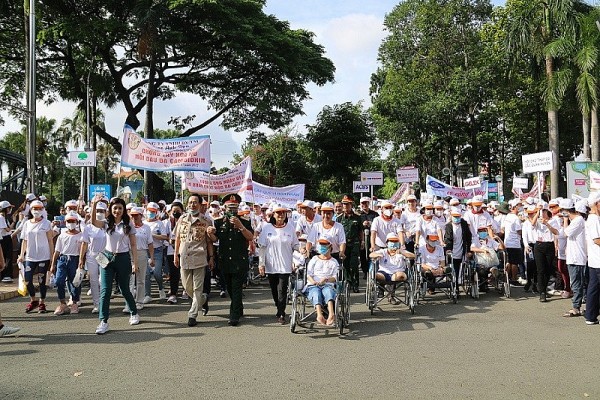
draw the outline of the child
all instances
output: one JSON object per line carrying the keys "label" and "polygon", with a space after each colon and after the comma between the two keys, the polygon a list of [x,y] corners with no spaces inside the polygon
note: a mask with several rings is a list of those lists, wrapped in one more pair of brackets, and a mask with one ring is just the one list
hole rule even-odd
{"label": "child", "polygon": [[[80,287],[73,286],[73,280],[76,274],[79,264],[79,260],[80,248],[82,240],[82,233],[79,228],[79,216],[74,212],[70,212],[65,216],[66,227],[58,237],[54,252],[50,271],[55,274],[58,295],[60,303],[53,314],[58,315],[69,313],[77,314],[79,312],[77,304],[80,298]],[[72,303],[70,311],[66,303],[65,289],[65,281],[67,282],[72,299]]]}

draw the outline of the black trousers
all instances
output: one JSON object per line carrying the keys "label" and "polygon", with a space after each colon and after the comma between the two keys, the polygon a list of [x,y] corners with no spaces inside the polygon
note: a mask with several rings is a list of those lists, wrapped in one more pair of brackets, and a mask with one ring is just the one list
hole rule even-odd
{"label": "black trousers", "polygon": [[269,274],[268,279],[271,290],[272,295],[277,311],[276,317],[281,317],[285,316],[285,310],[287,303],[287,294],[290,274]]}
{"label": "black trousers", "polygon": [[550,275],[553,273],[553,269],[555,253],[555,249],[554,242],[536,242],[534,249],[534,256],[537,269],[537,273],[538,279],[537,286],[540,293],[545,292],[546,290]]}
{"label": "black trousers", "polygon": [[223,274],[227,292],[229,293],[231,302],[230,305],[230,320],[237,321],[243,316],[243,285],[246,281],[248,269],[239,272],[229,273],[224,272]]}
{"label": "black trousers", "polygon": [[167,261],[169,268],[170,295],[177,296],[179,285],[181,275],[180,268],[176,268],[174,262],[174,255],[167,255]]}
{"label": "black trousers", "polygon": [[1,244],[2,251],[4,256],[5,267],[2,271],[0,276],[1,278],[10,277],[12,278],[13,269],[11,260],[13,255],[13,244],[12,237],[9,235],[2,237]]}

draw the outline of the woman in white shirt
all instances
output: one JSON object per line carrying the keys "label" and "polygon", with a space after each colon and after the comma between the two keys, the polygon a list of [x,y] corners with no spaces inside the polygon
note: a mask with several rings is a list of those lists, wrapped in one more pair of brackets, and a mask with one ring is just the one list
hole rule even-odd
{"label": "woman in white shirt", "polygon": [[[155,254],[153,244],[154,240],[150,225],[143,223],[142,219],[143,209],[140,207],[135,207],[130,210],[130,215],[133,221],[136,231],[136,250],[138,271],[131,277],[130,288],[135,287],[136,297],[136,306],[139,310],[143,309],[143,301],[146,293],[149,293],[149,288],[145,286],[148,284],[149,278],[146,273],[147,268],[155,267]],[[161,269],[160,276],[157,280],[162,288],[162,267]],[[130,308],[126,305],[122,312],[126,313],[130,313]]]}
{"label": "woman in white shirt", "polygon": [[83,231],[82,244],[80,252],[79,267],[87,269],[90,283],[90,288],[93,304],[92,314],[99,313],[100,272],[100,268],[96,259],[97,254],[105,249],[106,245],[106,236],[104,226],[106,219],[106,215],[108,207],[104,201],[101,201],[96,204],[95,215],[95,223],[91,222],[84,227]]}
{"label": "woman in white shirt", "polygon": [[12,262],[11,262],[13,251],[13,242],[11,234],[12,227],[13,225],[10,219],[10,212],[12,205],[6,200],[0,202],[0,235],[2,251],[4,255],[5,267],[0,273],[3,283],[12,283]]}
{"label": "woman in white shirt", "polygon": [[[25,262],[24,278],[27,285],[27,289],[30,297],[30,303],[25,307],[28,314],[38,307],[38,312],[43,313],[47,312],[45,304],[45,300],[47,289],[46,282],[46,278],[50,263],[51,256],[54,252],[54,244],[53,240],[54,236],[50,222],[43,218],[44,207],[42,202],[38,200],[34,200],[30,206],[30,213],[32,217],[24,222],[21,232],[21,251],[17,262]],[[33,277],[36,272],[40,275],[38,279],[40,292],[40,301],[36,297],[36,291],[33,281]]]}
{"label": "woman in white shirt", "polygon": [[560,202],[561,211],[563,218],[563,232],[567,239],[566,250],[566,261],[569,275],[571,290],[573,294],[572,301],[572,309],[563,315],[566,317],[582,316],[581,310],[580,310],[583,298],[583,292],[584,274],[588,259],[586,249],[585,222],[583,215],[587,214],[587,204],[581,203],[574,205],[572,199],[565,199]]}
{"label": "woman in white shirt", "polygon": [[[69,212],[65,217],[66,228],[62,230],[56,241],[55,249],[50,270],[55,276],[58,298],[60,303],[53,314],[57,315],[61,315],[69,313],[76,314],[80,312],[77,304],[80,298],[81,287],[76,287],[72,284],[79,266],[80,248],[83,234],[80,230],[79,221],[79,216],[74,212]],[[71,308],[69,309],[66,302],[65,283],[68,285],[72,300]]]}
{"label": "woman in white shirt", "polygon": [[258,239],[259,251],[259,273],[262,275],[267,274],[274,302],[277,309],[276,317],[278,322],[282,324],[286,324],[286,317],[285,310],[287,302],[287,294],[289,281],[289,277],[292,271],[294,249],[298,248],[299,242],[295,232],[294,223],[288,222],[287,213],[287,209],[280,205],[276,205],[273,210],[274,214],[269,224],[264,224]]}
{"label": "woman in white shirt", "polygon": [[[104,334],[109,330],[108,319],[113,280],[116,276],[117,282],[121,292],[126,301],[131,313],[129,321],[130,325],[139,325],[139,317],[135,301],[129,287],[130,274],[138,272],[137,266],[136,237],[136,230],[125,210],[126,205],[123,199],[113,198],[109,205],[109,212],[105,225],[106,245],[103,253],[109,262],[101,271],[101,285],[99,309],[100,324],[96,328],[96,334]],[[100,198],[96,197],[93,202],[92,217],[92,223],[96,224],[96,204]]]}
{"label": "woman in white shirt", "polygon": [[[335,320],[335,313],[334,308],[336,293],[335,285],[339,268],[339,264],[337,260],[331,256],[332,244],[333,238],[327,234],[322,234],[317,241],[317,251],[319,255],[315,256],[309,261],[306,272],[307,276],[307,285],[303,290],[315,308],[317,313],[317,323],[324,325],[333,325]],[[328,311],[328,318],[326,321],[323,314],[323,306],[326,306]]]}

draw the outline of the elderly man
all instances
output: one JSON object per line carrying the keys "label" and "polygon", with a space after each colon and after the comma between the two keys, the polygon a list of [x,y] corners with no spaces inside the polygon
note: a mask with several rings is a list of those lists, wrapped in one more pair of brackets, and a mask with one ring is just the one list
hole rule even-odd
{"label": "elderly man", "polygon": [[359,270],[358,266],[360,249],[364,247],[364,237],[362,233],[362,226],[361,217],[353,211],[353,206],[354,198],[349,194],[343,196],[342,202],[343,212],[337,218],[336,222],[339,222],[344,228],[346,239],[345,257],[343,262],[343,266],[349,283],[354,293],[359,293]]}
{"label": "elderly man", "polygon": [[369,252],[370,244],[370,228],[373,220],[380,215],[373,210],[370,209],[370,205],[371,199],[368,197],[361,197],[360,202],[360,215],[362,223],[363,234],[364,238],[364,248],[361,248],[360,257],[361,269],[363,273],[363,279],[366,280],[369,268],[369,264],[367,256]]}
{"label": "elderly man", "polygon": [[208,230],[210,239],[214,242],[218,240],[220,244],[219,249],[219,257],[218,261],[219,265],[222,270],[227,289],[230,295],[231,302],[230,307],[230,314],[228,324],[231,326],[237,326],[241,317],[243,316],[243,310],[242,295],[243,285],[246,280],[249,265],[248,254],[248,248],[249,242],[253,240],[254,234],[250,221],[238,218],[237,215],[238,207],[241,200],[240,196],[236,194],[232,194],[224,197],[222,201],[226,209],[226,213],[223,217],[214,221],[215,227]]}
{"label": "elderly man", "polygon": [[192,327],[198,324],[196,320],[200,306],[204,305],[205,299],[203,292],[204,279],[207,265],[212,269],[214,265],[213,255],[214,251],[212,243],[209,239],[207,229],[212,226],[212,221],[199,211],[203,199],[197,194],[191,194],[188,199],[188,213],[180,218],[176,227],[175,236],[175,253],[174,262],[176,267],[180,267],[183,286],[188,294],[193,294],[191,307],[188,313],[188,326]]}

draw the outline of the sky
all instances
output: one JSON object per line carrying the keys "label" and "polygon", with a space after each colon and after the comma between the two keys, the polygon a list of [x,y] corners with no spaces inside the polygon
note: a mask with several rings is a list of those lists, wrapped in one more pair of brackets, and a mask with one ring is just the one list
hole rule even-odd
{"label": "sky", "polygon": [[[326,56],[332,60],[336,68],[335,81],[324,86],[309,85],[311,99],[304,102],[304,114],[295,118],[293,124],[298,131],[304,132],[307,124],[314,124],[318,113],[327,105],[362,101],[365,108],[371,104],[369,96],[370,76],[377,68],[377,54],[379,46],[386,35],[383,25],[384,16],[391,11],[398,2],[390,0],[267,0],[265,12],[274,15],[281,20],[288,20],[292,29],[306,29],[316,34],[314,41],[325,47]],[[198,115],[197,121],[206,119],[212,115],[198,97],[180,93],[174,100],[155,103],[154,127],[161,129],[168,129],[167,121],[174,115]],[[223,130],[215,121],[197,134],[211,134],[213,165],[218,168],[231,166],[232,155],[239,152],[246,138],[244,133]],[[49,105],[38,102],[37,107],[37,115],[56,119],[58,124],[65,118],[72,117],[75,107],[74,103],[59,102]],[[116,137],[121,135],[126,113],[122,106],[118,105],[112,109],[105,110],[106,126],[109,133]],[[20,124],[5,114],[1,114],[6,122],[4,126],[0,126],[0,137],[6,132],[20,130]],[[503,5],[505,0],[491,0],[494,5]]]}

